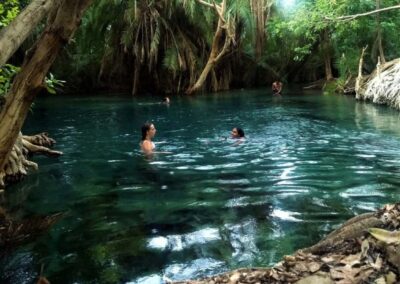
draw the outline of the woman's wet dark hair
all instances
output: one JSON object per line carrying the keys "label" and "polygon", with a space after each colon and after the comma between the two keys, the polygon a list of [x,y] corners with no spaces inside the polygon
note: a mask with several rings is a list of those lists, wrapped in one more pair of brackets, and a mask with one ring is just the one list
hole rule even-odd
{"label": "woman's wet dark hair", "polygon": [[238,133],[238,135],[240,138],[245,137],[245,133],[244,133],[243,129],[242,129],[238,127],[236,127],[236,129]]}
{"label": "woman's wet dark hair", "polygon": [[144,141],[146,138],[147,132],[150,130],[151,126],[153,123],[149,122],[146,122],[141,128],[141,132],[142,136],[141,141]]}

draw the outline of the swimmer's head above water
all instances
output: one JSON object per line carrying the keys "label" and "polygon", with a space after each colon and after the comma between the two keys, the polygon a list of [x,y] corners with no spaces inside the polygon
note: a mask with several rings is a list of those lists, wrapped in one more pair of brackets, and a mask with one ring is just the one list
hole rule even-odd
{"label": "swimmer's head above water", "polygon": [[239,128],[240,127],[236,127],[232,129],[231,134],[231,138],[244,138],[245,136],[243,129]]}

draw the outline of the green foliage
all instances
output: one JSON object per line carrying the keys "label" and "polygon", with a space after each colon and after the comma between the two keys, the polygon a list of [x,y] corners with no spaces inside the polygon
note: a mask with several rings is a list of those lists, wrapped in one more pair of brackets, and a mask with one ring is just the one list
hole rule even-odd
{"label": "green foliage", "polygon": [[10,88],[12,81],[12,80],[16,74],[17,73],[19,72],[20,68],[12,65],[10,64],[5,64],[4,66],[0,68],[0,97],[6,95]]}
{"label": "green foliage", "polygon": [[56,79],[52,73],[49,73],[49,77],[48,75],[45,79],[45,84],[47,92],[51,94],[55,94],[57,93],[57,89],[64,86],[65,81],[57,79]]}
{"label": "green foliage", "polygon": [[[147,84],[159,90],[168,91],[176,91],[181,86],[187,86],[198,77],[208,57],[218,20],[214,9],[190,0],[110,0],[97,0],[86,13],[75,39],[59,62],[55,71],[58,77],[67,78],[79,85],[92,86],[108,86],[121,85],[131,89],[134,71],[140,69],[139,80],[141,85]],[[348,22],[328,21],[339,16],[361,13],[375,9],[376,0],[357,1],[347,0],[297,0],[296,5],[289,9],[284,9],[279,0],[272,6],[271,17],[265,26],[266,46],[260,57],[255,50],[256,22],[250,6],[251,0],[226,1],[228,6],[225,16],[232,21],[236,44],[229,54],[229,64],[223,66],[216,72],[217,76],[230,72],[251,87],[261,72],[270,76],[291,80],[308,81],[324,78],[324,60],[330,58],[334,67],[334,73],[338,84],[346,82],[349,77],[357,74],[359,54],[363,46],[369,45],[365,59],[366,72],[374,68],[377,58],[377,31],[380,27],[387,60],[399,57],[400,38],[398,34],[400,19],[398,10],[380,14],[380,25],[374,16],[362,17]],[[397,4],[397,0],[388,0],[381,3],[381,8]]]}
{"label": "green foliage", "polygon": [[[21,68],[10,64],[6,64],[1,68],[0,69],[0,97],[2,97],[6,95],[10,88],[12,83],[12,81],[17,73],[19,72]],[[53,74],[49,72],[49,74],[45,79],[45,86],[48,93],[52,94],[56,94],[58,88],[64,86],[65,81],[55,78]]]}
{"label": "green foliage", "polygon": [[0,28],[7,26],[18,14],[20,10],[19,4],[19,0],[2,0],[2,3],[0,3]]}

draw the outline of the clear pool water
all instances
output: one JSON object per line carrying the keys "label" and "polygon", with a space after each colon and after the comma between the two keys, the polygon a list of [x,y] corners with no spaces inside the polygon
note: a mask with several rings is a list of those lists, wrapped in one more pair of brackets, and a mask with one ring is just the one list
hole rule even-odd
{"label": "clear pool water", "polygon": [[[27,216],[49,214],[59,211],[68,211],[68,215],[48,232],[33,242],[4,255],[1,260],[0,283],[32,283],[44,264],[44,273],[52,283],[161,283],[164,276],[175,280],[201,277],[241,267],[274,265],[284,255],[313,244],[343,221],[357,214],[369,211],[400,199],[400,112],[387,108],[357,102],[351,97],[293,92],[280,98],[272,97],[267,90],[243,90],[213,95],[190,97],[173,97],[170,106],[159,104],[160,98],[137,98],[109,96],[85,97],[68,97],[56,96],[37,100],[24,128],[25,134],[47,131],[58,141],[56,149],[65,152],[61,158],[33,157],[41,169],[10,189],[6,195],[9,211],[18,216]],[[157,129],[155,140],[158,150],[172,152],[147,159],[139,152],[140,126],[147,120],[153,121]],[[226,138],[234,126],[243,127],[247,137],[244,143],[238,144]]]}

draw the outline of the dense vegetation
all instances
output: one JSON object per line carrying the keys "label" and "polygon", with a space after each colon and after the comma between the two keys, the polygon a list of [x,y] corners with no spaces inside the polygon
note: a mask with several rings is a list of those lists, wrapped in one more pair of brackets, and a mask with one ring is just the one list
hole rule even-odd
{"label": "dense vegetation", "polygon": [[[303,83],[325,78],[330,80],[334,77],[339,78],[338,85],[342,84],[357,73],[358,61],[362,47],[369,45],[365,66],[369,72],[375,67],[379,55],[387,60],[399,57],[398,47],[400,43],[398,28],[400,24],[399,9],[348,21],[329,21],[339,16],[359,13],[397,4],[395,0],[389,0],[381,4],[381,0],[355,2],[348,0],[329,1],[325,0],[280,1],[264,0],[226,1],[225,19],[227,27],[219,40],[224,44],[229,36],[228,50],[211,71],[205,82],[205,89],[213,91],[241,87],[254,87],[266,85],[276,78],[289,82]],[[101,89],[129,91],[134,94],[143,93],[183,92],[195,82],[205,66],[210,53],[219,18],[214,8],[203,4],[199,1],[177,0],[112,0],[97,0],[87,12],[73,43],[68,46],[53,68],[57,77],[67,80],[70,90],[88,91]],[[24,4],[14,0],[6,0],[0,7],[0,26],[6,26]],[[2,74],[12,74],[7,66]],[[8,81],[1,77],[1,85]]]}

